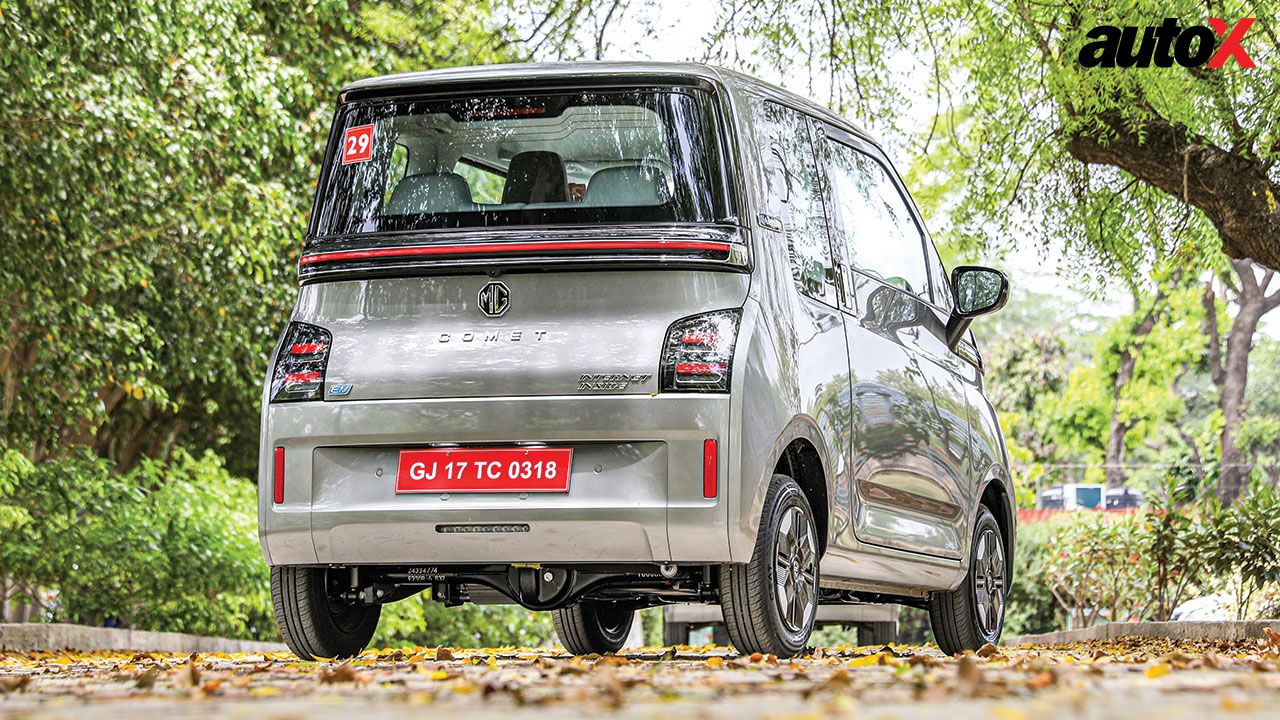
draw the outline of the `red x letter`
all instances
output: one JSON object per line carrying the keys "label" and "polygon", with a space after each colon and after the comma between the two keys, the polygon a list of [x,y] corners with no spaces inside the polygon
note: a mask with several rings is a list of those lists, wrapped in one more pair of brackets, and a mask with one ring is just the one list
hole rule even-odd
{"label": "red x letter", "polygon": [[1229,57],[1235,59],[1239,66],[1245,68],[1256,68],[1255,64],[1239,42],[1254,22],[1255,18],[1244,18],[1238,21],[1228,34],[1225,20],[1218,18],[1208,18],[1208,22],[1219,36],[1225,36],[1219,48],[1207,64],[1207,68],[1214,69],[1221,68]]}

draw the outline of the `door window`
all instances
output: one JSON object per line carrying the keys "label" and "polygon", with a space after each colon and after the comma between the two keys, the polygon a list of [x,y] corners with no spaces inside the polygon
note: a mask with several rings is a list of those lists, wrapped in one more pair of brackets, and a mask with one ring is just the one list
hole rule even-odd
{"label": "door window", "polygon": [[830,141],[828,147],[830,154],[831,177],[837,226],[844,239],[850,265],[886,283],[925,298],[929,298],[929,274],[924,253],[924,238],[906,203],[885,167],[869,156],[841,143]]}
{"label": "door window", "polygon": [[763,158],[769,197],[769,213],[782,220],[794,279],[801,291],[813,297],[832,303],[835,298],[834,273],[821,190],[821,181],[815,157],[808,119],[805,115],[781,106],[766,102],[759,105],[757,121],[766,144]]}

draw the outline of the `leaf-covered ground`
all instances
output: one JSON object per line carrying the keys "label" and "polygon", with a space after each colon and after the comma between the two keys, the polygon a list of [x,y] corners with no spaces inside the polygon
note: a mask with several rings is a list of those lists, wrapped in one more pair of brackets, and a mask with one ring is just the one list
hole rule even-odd
{"label": "leaf-covered ground", "polygon": [[216,717],[343,718],[402,717],[408,711],[458,717],[592,717],[612,712],[624,717],[745,718],[1001,718],[1005,720],[1090,717],[1149,718],[1276,717],[1280,712],[1280,637],[1243,642],[1180,642],[1138,639],[1057,647],[986,647],[975,654],[950,659],[929,648],[906,646],[821,648],[797,660],[738,655],[723,647],[644,648],[621,656],[569,656],[555,650],[502,648],[479,650],[425,648],[370,651],[348,662],[301,662],[287,654],[192,654],[63,651],[0,654],[0,713],[36,717]]}

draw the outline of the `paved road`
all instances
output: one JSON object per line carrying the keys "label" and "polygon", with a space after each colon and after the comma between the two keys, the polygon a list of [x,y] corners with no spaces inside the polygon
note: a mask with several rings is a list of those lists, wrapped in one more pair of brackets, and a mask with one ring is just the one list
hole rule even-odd
{"label": "paved road", "polygon": [[119,715],[133,717],[374,718],[429,714],[466,718],[597,717],[608,712],[626,718],[775,718],[966,719],[1137,718],[1166,720],[1229,717],[1280,717],[1280,642],[1199,643],[1131,640],[1084,643],[1067,647],[985,648],[981,657],[947,658],[926,647],[827,647],[794,662],[761,656],[739,657],[724,648],[645,649],[622,657],[571,657],[554,651],[504,649],[371,651],[348,663],[303,663],[285,654],[164,654],[44,652],[0,654],[0,713],[28,717],[89,718]]}

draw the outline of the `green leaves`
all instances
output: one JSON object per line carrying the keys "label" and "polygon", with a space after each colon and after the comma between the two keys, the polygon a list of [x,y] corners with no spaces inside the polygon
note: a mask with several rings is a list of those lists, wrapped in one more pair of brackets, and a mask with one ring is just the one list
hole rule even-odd
{"label": "green leaves", "polygon": [[[6,128],[6,154],[0,172],[6,200],[0,204],[0,308],[0,445],[21,449],[32,459],[68,457],[84,447],[124,468],[182,445],[224,453],[237,473],[254,473],[259,393],[267,356],[295,298],[295,268],[337,94],[344,84],[367,75],[456,64],[517,59],[530,49],[517,43],[513,28],[524,5],[407,0],[366,5],[239,0],[143,0],[120,8],[24,1],[0,2],[0,42],[8,49],[0,67],[6,98],[0,106],[0,127]],[[581,7],[573,3],[550,8],[555,33],[544,33],[547,42],[574,32]]]}
{"label": "green leaves", "polygon": [[228,474],[213,454],[197,459],[179,451],[171,462],[147,460],[125,475],[114,473],[106,462],[85,456],[34,465],[12,450],[0,457],[0,484],[5,499],[0,509],[0,569],[46,620],[100,625],[111,621],[127,626],[236,637],[274,637],[266,570],[256,538],[256,500],[253,486]]}

